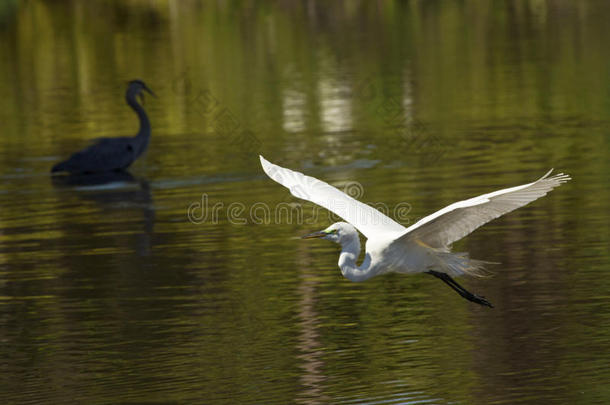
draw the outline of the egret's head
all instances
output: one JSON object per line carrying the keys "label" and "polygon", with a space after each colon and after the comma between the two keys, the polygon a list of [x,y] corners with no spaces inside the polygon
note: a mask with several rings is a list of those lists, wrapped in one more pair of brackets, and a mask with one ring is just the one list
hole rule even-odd
{"label": "egret's head", "polygon": [[337,243],[341,243],[347,240],[358,236],[357,232],[354,226],[348,223],[344,222],[338,222],[333,224],[327,228],[321,231],[316,232],[306,235],[301,238],[305,239],[316,238],[320,238],[332,241]]}

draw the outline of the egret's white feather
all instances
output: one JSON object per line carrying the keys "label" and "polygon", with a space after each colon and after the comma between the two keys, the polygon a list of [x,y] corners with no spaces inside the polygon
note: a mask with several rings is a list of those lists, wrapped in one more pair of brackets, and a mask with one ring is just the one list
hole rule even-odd
{"label": "egret's white feather", "polygon": [[351,197],[334,187],[313,177],[307,176],[301,173],[275,165],[260,156],[260,160],[264,171],[270,178],[289,189],[293,196],[313,202],[331,211],[353,225],[364,235],[368,238],[378,237],[395,238],[405,233],[406,228],[385,215],[376,209]]}
{"label": "egret's white feather", "polygon": [[[486,299],[469,292],[454,281],[451,276],[469,275],[481,276],[485,262],[471,259],[467,253],[450,253],[450,245],[489,221],[546,195],[549,191],[570,179],[569,175],[561,174],[550,177],[551,171],[536,182],[497,191],[452,204],[406,228],[392,220],[372,207],[360,202],[322,181],[270,163],[261,156],[260,160],[265,173],[272,179],[288,188],[294,196],[310,201],[328,209],[350,223],[338,222],[323,230],[305,237],[319,237],[341,244],[342,248],[338,264],[344,276],[353,281],[364,281],[377,275],[389,272],[410,273],[427,272],[442,280],[463,297],[481,305],[493,307]],[[367,237],[366,254],[360,266],[355,263],[361,251],[357,229]]]}
{"label": "egret's white feather", "polygon": [[531,183],[497,191],[454,203],[422,219],[407,229],[401,240],[417,240],[435,248],[448,247],[454,242],[469,234],[481,226],[490,221],[529,203],[545,195],[554,188],[570,180],[569,176],[562,173],[549,177],[552,169],[540,179]]}

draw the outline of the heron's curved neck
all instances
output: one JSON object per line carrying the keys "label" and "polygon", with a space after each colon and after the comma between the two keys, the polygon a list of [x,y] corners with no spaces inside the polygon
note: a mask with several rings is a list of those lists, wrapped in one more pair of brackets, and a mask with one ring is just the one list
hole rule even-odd
{"label": "heron's curved neck", "polygon": [[338,264],[344,277],[345,277],[352,281],[357,282],[364,281],[376,275],[376,273],[371,265],[371,256],[367,253],[361,265],[357,266],[356,261],[360,253],[361,248],[359,239],[357,234],[341,243],[342,249]]}
{"label": "heron's curved neck", "polygon": [[127,104],[137,113],[139,120],[140,124],[140,128],[136,137],[146,140],[150,137],[151,129],[149,120],[147,115],[143,107],[138,103],[136,99],[136,95],[132,93],[127,93],[126,98]]}

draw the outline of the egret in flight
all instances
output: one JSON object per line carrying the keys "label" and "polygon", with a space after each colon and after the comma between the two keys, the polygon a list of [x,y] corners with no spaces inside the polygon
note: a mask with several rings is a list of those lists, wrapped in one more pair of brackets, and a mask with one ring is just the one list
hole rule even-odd
{"label": "egret in flight", "polygon": [[68,159],[53,166],[50,172],[68,172],[74,174],[86,174],[125,170],[140,156],[144,153],[148,145],[151,133],[151,126],[147,115],[144,109],[137,101],[137,96],[144,100],[143,90],[154,96],[155,95],[142,80],[133,80],[128,83],[126,94],[127,104],[135,111],[139,118],[140,126],[138,134],[132,137],[99,138],[95,143],[84,149],[75,153]]}
{"label": "egret in flight", "polygon": [[[344,277],[356,282],[363,281],[380,274],[394,272],[410,274],[417,273],[426,273],[439,278],[464,298],[481,305],[493,307],[484,297],[471,293],[455,281],[452,277],[465,275],[480,276],[486,262],[470,259],[468,253],[451,253],[451,245],[487,222],[525,205],[545,195],[554,188],[570,180],[570,176],[562,173],[550,176],[552,170],[534,182],[497,191],[454,203],[420,220],[411,226],[406,228],[367,204],[362,203],[324,182],[301,173],[275,165],[260,156],[260,161],[264,171],[272,179],[289,189],[292,195],[315,203],[335,213],[348,222],[338,222],[321,231],[307,235],[302,238],[320,238],[339,243],[342,248],[338,264]],[[357,229],[366,237],[366,253],[361,264],[357,265],[361,247]]]}

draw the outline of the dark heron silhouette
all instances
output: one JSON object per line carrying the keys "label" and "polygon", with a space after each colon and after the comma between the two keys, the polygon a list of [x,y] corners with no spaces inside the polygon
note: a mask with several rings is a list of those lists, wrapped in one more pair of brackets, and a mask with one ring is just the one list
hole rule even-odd
{"label": "dark heron silhouette", "polygon": [[126,95],[127,104],[137,113],[140,123],[139,133],[133,137],[99,138],[95,143],[82,150],[75,153],[68,159],[55,165],[51,170],[52,173],[61,172],[90,174],[125,170],[145,151],[148,145],[151,133],[151,126],[147,115],[144,109],[137,101],[137,95],[144,99],[143,90],[154,96],[155,95],[142,80],[133,80],[128,83]]}

